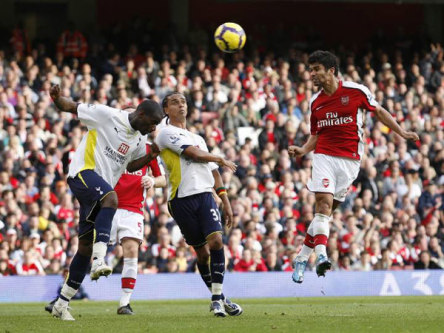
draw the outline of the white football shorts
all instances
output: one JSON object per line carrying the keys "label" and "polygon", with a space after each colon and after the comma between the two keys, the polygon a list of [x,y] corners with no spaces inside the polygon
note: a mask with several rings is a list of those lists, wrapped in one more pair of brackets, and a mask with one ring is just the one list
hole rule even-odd
{"label": "white football shorts", "polygon": [[317,192],[332,193],[336,201],[344,202],[346,196],[349,188],[357,177],[360,169],[360,161],[341,157],[331,156],[323,154],[314,154],[312,165],[312,176],[307,185],[308,190],[312,192]]}
{"label": "white football shorts", "polygon": [[143,230],[144,226],[143,219],[143,215],[130,211],[123,209],[117,209],[113,219],[110,238],[110,244],[115,244],[117,241],[120,245],[122,239],[126,237],[138,239],[141,243],[143,239]]}

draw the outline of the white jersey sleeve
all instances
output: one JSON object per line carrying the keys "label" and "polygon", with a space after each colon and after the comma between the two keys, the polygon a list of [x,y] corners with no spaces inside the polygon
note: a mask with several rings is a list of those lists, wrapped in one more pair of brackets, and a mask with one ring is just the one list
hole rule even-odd
{"label": "white jersey sleeve", "polygon": [[173,127],[166,127],[161,130],[156,138],[156,143],[160,150],[167,149],[167,148],[173,151],[179,155],[181,155],[184,150],[189,146],[194,145],[192,141],[189,137],[185,136],[172,128]]}
{"label": "white jersey sleeve", "polygon": [[141,137],[141,140],[136,149],[132,153],[130,161],[132,161],[140,158],[146,155],[146,147],[147,141],[147,137],[146,135]]}
{"label": "white jersey sleeve", "polygon": [[77,108],[77,112],[79,120],[83,123],[89,128],[96,128],[97,126],[113,116],[118,109],[111,108],[105,105],[99,104],[88,104],[80,103]]}

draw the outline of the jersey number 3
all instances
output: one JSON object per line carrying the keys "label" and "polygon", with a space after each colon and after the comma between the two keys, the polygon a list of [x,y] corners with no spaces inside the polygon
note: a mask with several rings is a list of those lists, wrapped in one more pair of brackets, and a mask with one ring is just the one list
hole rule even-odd
{"label": "jersey number 3", "polygon": [[214,209],[210,209],[211,214],[212,213],[214,221],[217,222],[219,222],[220,224],[221,219],[219,211],[213,208]]}

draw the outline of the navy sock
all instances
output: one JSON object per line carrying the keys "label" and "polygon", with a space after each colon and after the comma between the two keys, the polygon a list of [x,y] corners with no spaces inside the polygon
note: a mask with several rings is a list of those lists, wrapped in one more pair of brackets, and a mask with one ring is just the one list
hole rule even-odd
{"label": "navy sock", "polygon": [[100,209],[95,220],[95,229],[96,233],[95,242],[103,242],[109,244],[112,221],[116,211],[116,209],[109,207],[104,207]]}
{"label": "navy sock", "polygon": [[[222,286],[224,277],[225,269],[225,257],[224,250],[223,248],[219,250],[210,250],[210,256],[211,260],[210,261],[211,277],[212,283],[219,284]],[[213,293],[212,300],[218,300],[223,299],[223,294],[218,295]]]}
{"label": "navy sock", "polygon": [[76,290],[79,288],[87,272],[88,266],[89,268],[90,258],[82,255],[77,252],[73,258],[69,268],[69,274],[66,283],[68,286]]}
{"label": "navy sock", "polygon": [[201,264],[198,262],[197,261],[197,266],[202,279],[207,287],[208,287],[211,292],[211,282],[212,282],[209,264]]}

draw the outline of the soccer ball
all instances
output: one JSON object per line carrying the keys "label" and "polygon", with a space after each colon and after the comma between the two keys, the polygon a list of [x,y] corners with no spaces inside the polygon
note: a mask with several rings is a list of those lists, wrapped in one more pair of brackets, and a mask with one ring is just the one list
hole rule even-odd
{"label": "soccer ball", "polygon": [[215,43],[220,50],[227,53],[232,53],[236,52],[240,50],[244,47],[246,40],[246,36],[245,32],[241,26],[235,23],[228,22],[219,26],[216,30],[214,36]]}

